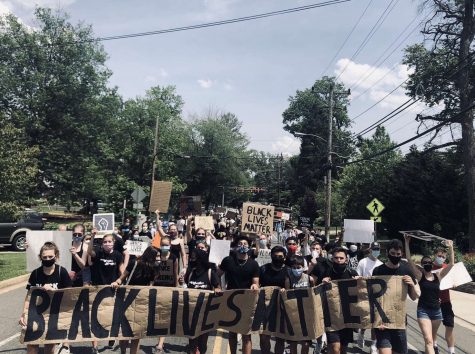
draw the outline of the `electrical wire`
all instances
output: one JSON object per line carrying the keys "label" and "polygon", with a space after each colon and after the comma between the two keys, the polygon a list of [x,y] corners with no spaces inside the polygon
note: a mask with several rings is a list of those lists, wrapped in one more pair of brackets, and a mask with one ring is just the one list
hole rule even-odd
{"label": "electrical wire", "polygon": [[356,22],[351,30],[348,34],[343,42],[333,57],[330,61],[327,66],[323,71],[320,76],[323,77],[326,72],[339,54],[353,33],[359,24],[369,8],[373,1],[374,0],[370,0],[369,2]]}
{"label": "electrical wire", "polygon": [[248,21],[270,17],[292,13],[304,11],[338,4],[348,2],[353,0],[329,0],[321,2],[303,6],[274,11],[270,12],[247,16],[225,20],[206,23],[166,29],[144,32],[110,36],[96,38],[94,41],[107,41],[139,37],[157,35],[176,32],[212,27],[235,23]]}

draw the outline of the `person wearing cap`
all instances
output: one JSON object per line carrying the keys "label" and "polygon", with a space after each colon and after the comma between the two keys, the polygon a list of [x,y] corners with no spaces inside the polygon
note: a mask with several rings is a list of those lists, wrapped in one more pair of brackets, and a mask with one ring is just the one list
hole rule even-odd
{"label": "person wearing cap", "polygon": [[[359,276],[366,277],[371,277],[374,268],[383,264],[378,258],[380,254],[380,245],[377,241],[370,243],[370,248],[366,251],[368,251],[367,257],[360,260],[356,269]],[[364,329],[360,329],[358,333],[358,337],[357,344],[362,350],[364,346]],[[376,339],[373,329],[371,332],[371,337],[372,341],[371,346],[371,354],[377,354],[378,352],[376,345]]]}

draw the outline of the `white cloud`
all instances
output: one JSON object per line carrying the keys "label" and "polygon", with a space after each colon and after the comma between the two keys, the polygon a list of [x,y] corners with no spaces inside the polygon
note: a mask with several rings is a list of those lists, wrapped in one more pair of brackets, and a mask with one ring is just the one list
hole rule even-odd
{"label": "white cloud", "polygon": [[169,75],[167,71],[163,68],[160,68],[159,72],[159,76],[163,78],[168,77]]}
{"label": "white cloud", "polygon": [[41,7],[62,8],[66,7],[74,3],[77,0],[11,0],[11,4],[12,2],[15,7],[21,7],[24,9],[33,9],[37,6]]}
{"label": "white cloud", "polygon": [[283,135],[274,142],[272,144],[272,152],[277,153],[281,153],[285,156],[292,156],[298,154],[300,149],[300,140],[292,136],[288,135]]}
{"label": "white cloud", "polygon": [[10,12],[11,14],[11,4],[8,2],[4,1],[0,1],[0,16],[9,14]]}
{"label": "white cloud", "polygon": [[212,87],[215,83],[215,81],[208,79],[198,79],[197,81],[201,88],[208,89]]}
{"label": "white cloud", "polygon": [[237,0],[204,0],[204,4],[206,11],[210,12],[213,15],[220,15],[227,14],[229,11],[231,6],[239,1]]}

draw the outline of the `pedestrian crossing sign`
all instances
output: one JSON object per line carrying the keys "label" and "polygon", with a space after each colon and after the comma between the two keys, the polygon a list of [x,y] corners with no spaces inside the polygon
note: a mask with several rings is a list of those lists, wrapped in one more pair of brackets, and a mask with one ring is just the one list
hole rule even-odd
{"label": "pedestrian crossing sign", "polygon": [[376,198],[374,198],[366,207],[374,217],[378,216],[385,208],[384,205]]}
{"label": "pedestrian crossing sign", "polygon": [[370,219],[371,220],[375,222],[376,223],[381,223],[382,221],[382,217],[380,216],[371,216]]}

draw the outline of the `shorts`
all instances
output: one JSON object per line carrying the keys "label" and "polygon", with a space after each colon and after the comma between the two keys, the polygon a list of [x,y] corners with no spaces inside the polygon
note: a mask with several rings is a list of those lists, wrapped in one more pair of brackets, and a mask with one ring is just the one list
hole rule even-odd
{"label": "shorts", "polygon": [[403,354],[407,354],[407,338],[405,329],[386,329],[382,330],[378,329],[374,329],[375,334],[377,341],[376,345],[378,349],[383,348],[392,348],[393,351]]}
{"label": "shorts", "polygon": [[327,342],[328,344],[340,342],[342,346],[348,346],[348,344],[353,342],[353,329],[349,328],[345,328],[337,331],[328,331],[326,332],[327,338]]}
{"label": "shorts", "polygon": [[445,303],[441,303],[441,310],[443,318],[443,323],[445,327],[449,327],[453,328],[454,326],[454,318],[455,316],[453,311],[451,302],[447,302]]}
{"label": "shorts", "polygon": [[443,320],[442,313],[442,312],[440,308],[436,309],[431,309],[418,306],[417,309],[417,318],[420,319],[440,320]]}

